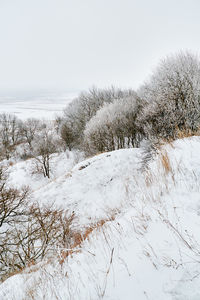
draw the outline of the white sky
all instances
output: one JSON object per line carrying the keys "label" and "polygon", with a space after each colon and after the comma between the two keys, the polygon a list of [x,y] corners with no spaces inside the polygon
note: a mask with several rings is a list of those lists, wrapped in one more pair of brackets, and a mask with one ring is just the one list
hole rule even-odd
{"label": "white sky", "polygon": [[145,79],[161,58],[167,54],[183,49],[188,49],[198,53],[200,46],[200,0],[0,0],[0,93],[30,90],[52,90],[78,91],[92,86],[105,87],[112,84],[116,86],[137,88]]}

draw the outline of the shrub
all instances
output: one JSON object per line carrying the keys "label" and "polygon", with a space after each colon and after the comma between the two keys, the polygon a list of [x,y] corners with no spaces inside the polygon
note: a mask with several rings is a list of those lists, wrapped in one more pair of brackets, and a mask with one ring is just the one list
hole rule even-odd
{"label": "shrub", "polygon": [[28,200],[30,193],[28,188],[24,188],[20,190],[15,189],[8,186],[8,177],[5,170],[1,166],[0,171],[0,279],[2,280],[14,272],[17,272],[31,264],[35,264],[45,258],[57,254],[57,248],[69,248],[72,242],[73,235],[71,227],[74,217],[74,213],[70,214],[66,211],[60,210],[53,206],[42,206],[36,203],[31,205]]}

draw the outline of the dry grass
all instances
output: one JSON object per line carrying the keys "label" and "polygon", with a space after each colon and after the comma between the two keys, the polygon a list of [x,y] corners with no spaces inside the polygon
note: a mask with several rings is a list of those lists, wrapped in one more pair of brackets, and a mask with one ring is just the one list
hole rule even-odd
{"label": "dry grass", "polygon": [[152,185],[153,181],[153,177],[151,173],[150,172],[146,172],[145,175],[145,182],[147,187],[150,187]]}
{"label": "dry grass", "polygon": [[81,251],[80,250],[82,244],[85,240],[89,240],[90,235],[94,230],[98,230],[103,227],[103,226],[106,222],[113,221],[115,217],[116,216],[112,216],[109,218],[104,220],[104,219],[101,220],[94,224],[89,225],[91,226],[86,227],[83,233],[81,232],[75,232],[73,238],[73,243],[70,248],[70,250],[65,250],[61,251],[61,257],[59,261],[60,264],[62,265],[67,257],[74,254],[72,253],[76,253]]}
{"label": "dry grass", "polygon": [[166,151],[160,153],[160,157],[161,163],[166,173],[167,174],[172,171],[171,164],[170,166],[170,161],[168,155]]}
{"label": "dry grass", "polygon": [[8,163],[10,167],[14,165],[14,162],[13,161],[9,161],[9,163]]}
{"label": "dry grass", "polygon": [[200,127],[199,129],[195,131],[189,130],[191,129],[187,129],[181,130],[177,129],[177,135],[178,139],[182,139],[188,137],[195,136],[199,136],[200,134]]}

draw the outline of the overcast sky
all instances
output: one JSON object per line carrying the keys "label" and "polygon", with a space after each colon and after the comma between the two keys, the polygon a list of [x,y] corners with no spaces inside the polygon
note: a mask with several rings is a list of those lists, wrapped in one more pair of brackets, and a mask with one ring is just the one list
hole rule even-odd
{"label": "overcast sky", "polygon": [[162,57],[182,49],[189,49],[198,54],[200,47],[200,0],[0,0],[0,93],[5,92],[44,90],[55,91],[77,91],[88,88],[94,85],[101,87],[108,86],[112,84],[116,86],[137,88],[146,78]]}

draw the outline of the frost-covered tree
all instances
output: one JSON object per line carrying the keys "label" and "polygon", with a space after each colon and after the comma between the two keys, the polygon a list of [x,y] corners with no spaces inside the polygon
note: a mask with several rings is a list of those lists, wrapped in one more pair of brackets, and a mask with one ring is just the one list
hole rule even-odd
{"label": "frost-covered tree", "polygon": [[60,128],[60,133],[61,137],[65,144],[67,148],[71,151],[71,150],[73,146],[75,142],[76,144],[76,135],[73,129],[73,126],[71,126],[67,123],[69,122],[64,122],[62,125],[61,130]]}
{"label": "frost-covered tree", "polygon": [[188,52],[179,52],[181,53],[169,56],[162,60],[148,82],[143,85],[138,92],[138,93],[146,102],[143,112],[138,119],[139,123],[144,125],[144,130],[147,136],[154,136],[167,138],[168,137],[175,137],[177,130],[190,130],[194,131],[198,129],[200,124],[200,62],[198,57]]}
{"label": "frost-covered tree", "polygon": [[60,151],[61,146],[61,142],[59,138],[51,125],[47,126],[47,124],[44,124],[43,129],[41,125],[41,129],[40,132],[36,135],[35,136],[32,142],[32,155],[34,158],[35,165],[36,169],[39,173],[41,172],[44,176],[49,178],[50,177],[51,167],[51,163],[52,155],[57,152]]}
{"label": "frost-covered tree", "polygon": [[23,122],[22,129],[22,134],[25,140],[28,144],[31,150],[32,150],[32,143],[37,133],[41,126],[40,121],[38,119],[30,118]]}
{"label": "frost-covered tree", "polygon": [[9,159],[13,150],[20,140],[21,136],[20,134],[21,130],[21,123],[19,119],[14,115],[8,114],[2,113],[4,114],[0,114],[0,150],[2,158],[4,158]]}
{"label": "frost-covered tree", "polygon": [[139,98],[135,95],[131,96],[124,99],[120,99],[116,100],[112,103],[104,105],[91,120],[87,123],[86,128],[84,132],[84,139],[86,147],[89,152],[94,153],[106,151],[111,151],[117,149],[128,147],[133,147],[138,146],[139,142],[141,138],[140,133],[140,129],[136,126],[135,122],[138,112],[141,108],[141,103]]}
{"label": "frost-covered tree", "polygon": [[131,96],[135,92],[131,90],[123,90],[112,87],[107,89],[102,89],[92,88],[87,92],[83,92],[73,101],[68,105],[64,111],[63,121],[62,123],[60,132],[63,139],[68,147],[71,148],[75,146],[79,148],[82,143],[83,139],[83,134],[86,124],[96,113],[103,105],[105,103],[112,103],[115,99],[119,99],[124,97]]}

